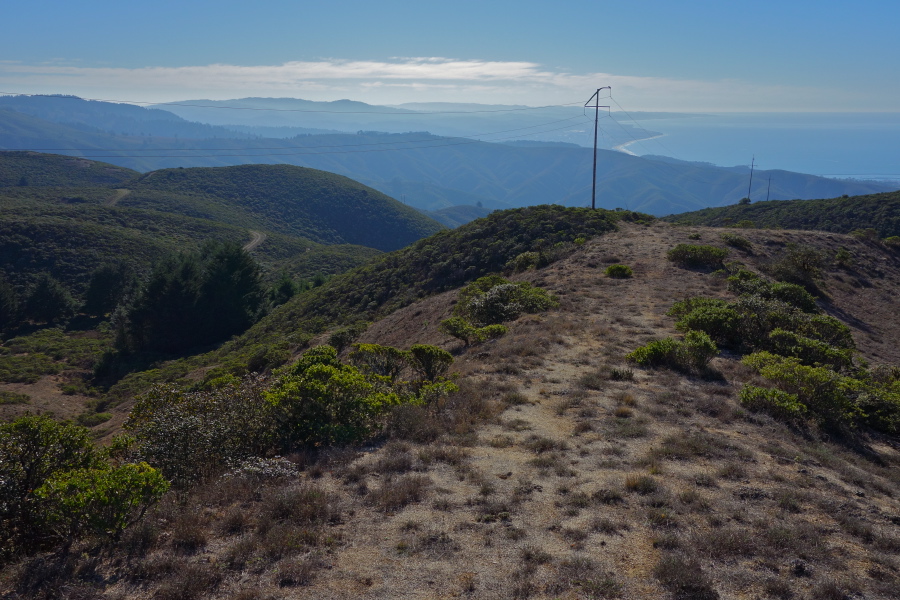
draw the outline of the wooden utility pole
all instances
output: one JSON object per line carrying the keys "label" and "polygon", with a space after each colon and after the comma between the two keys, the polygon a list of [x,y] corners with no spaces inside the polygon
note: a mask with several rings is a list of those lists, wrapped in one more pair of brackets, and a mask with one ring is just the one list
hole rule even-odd
{"label": "wooden utility pole", "polygon": [[[585,104],[585,108],[595,108],[595,119],[594,138],[593,161],[592,192],[592,201],[591,205],[592,209],[596,209],[596,177],[597,155],[598,119],[599,121],[599,108],[603,107],[609,109],[609,106],[603,106],[599,105],[599,93],[604,89],[612,90],[610,86],[605,86],[598,89]],[[594,106],[589,106],[592,100],[596,100]]]}
{"label": "wooden utility pole", "polygon": [[750,197],[752,185],[752,180],[755,162],[755,154],[752,159],[751,165],[750,178],[748,187],[748,191],[747,198],[749,199]]}

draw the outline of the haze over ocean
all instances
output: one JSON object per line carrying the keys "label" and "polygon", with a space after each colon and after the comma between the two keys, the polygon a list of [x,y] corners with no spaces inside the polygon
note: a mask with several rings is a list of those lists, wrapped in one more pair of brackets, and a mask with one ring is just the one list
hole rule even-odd
{"label": "haze over ocean", "polygon": [[900,113],[720,113],[684,118],[638,120],[646,129],[665,134],[660,138],[644,140],[628,145],[627,150],[637,155],[664,155],[684,160],[708,162],[721,166],[749,165],[755,154],[757,168],[786,170],[838,178],[891,180],[900,184],[900,153],[897,148],[900,137]]}

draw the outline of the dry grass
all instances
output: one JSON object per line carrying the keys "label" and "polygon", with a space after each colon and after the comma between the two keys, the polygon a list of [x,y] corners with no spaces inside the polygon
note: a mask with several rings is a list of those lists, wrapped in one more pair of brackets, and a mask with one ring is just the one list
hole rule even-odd
{"label": "dry grass", "polygon": [[[438,332],[436,325],[452,311],[453,292],[418,302],[374,324],[360,341],[397,345],[433,343],[455,350],[462,391],[432,407],[406,407],[393,413],[379,442],[343,455],[297,457],[303,472],[293,480],[255,484],[245,481],[218,482],[158,507],[141,528],[129,530],[116,549],[116,561],[96,555],[89,545],[77,548],[69,559],[34,559],[3,571],[0,593],[12,597],[96,597],[105,588],[107,596],[125,598],[387,598],[454,597],[497,599],[606,598],[846,598],[889,599],[900,589],[900,534],[900,451],[882,439],[870,439],[863,450],[809,434],[801,435],[770,419],[745,414],[736,401],[736,390],[755,376],[729,355],[713,361],[723,380],[705,381],[666,371],[633,368],[622,356],[648,339],[676,334],[666,311],[674,299],[692,295],[727,297],[721,278],[673,266],[664,253],[695,230],[658,225],[631,227],[587,244],[584,250],[543,270],[517,274],[560,295],[561,310],[512,322],[507,337],[465,350]],[[900,267],[874,250],[852,246],[861,273],[871,265],[884,275],[865,275],[873,287],[854,287],[829,275],[821,286],[830,296],[829,312],[850,318],[862,355],[874,362],[900,362],[895,298],[900,294]],[[856,244],[844,237],[743,230],[755,253],[741,258],[752,268],[792,239],[829,246]],[[609,280],[601,274],[605,264],[631,264],[636,275],[629,281]],[[715,243],[720,232],[702,230],[702,243]]]}

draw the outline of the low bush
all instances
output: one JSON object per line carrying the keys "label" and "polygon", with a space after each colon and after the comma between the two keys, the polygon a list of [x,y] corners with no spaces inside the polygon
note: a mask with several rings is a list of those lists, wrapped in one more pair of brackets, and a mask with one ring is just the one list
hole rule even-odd
{"label": "low bush", "polygon": [[749,410],[756,412],[765,412],[780,420],[791,422],[798,422],[804,419],[808,412],[806,406],[799,401],[797,396],[777,389],[746,385],[741,390],[739,395],[740,403]]}
{"label": "low bush", "polygon": [[731,246],[748,253],[753,253],[753,244],[745,238],[731,233],[722,233],[721,238],[725,244]]}
{"label": "low bush", "polygon": [[609,266],[605,269],[605,273],[608,277],[615,278],[629,278],[633,276],[633,270],[629,266],[621,264],[614,264]]}
{"label": "low bush", "polygon": [[707,334],[701,331],[688,331],[681,341],[669,338],[653,341],[644,346],[638,348],[625,357],[642,366],[663,366],[686,372],[700,372],[704,370],[712,358],[718,354],[718,350],[715,344]]}
{"label": "low bush", "polygon": [[691,244],[679,244],[667,252],[667,259],[684,267],[695,268],[721,268],[724,260],[728,254],[728,250],[714,246]]}

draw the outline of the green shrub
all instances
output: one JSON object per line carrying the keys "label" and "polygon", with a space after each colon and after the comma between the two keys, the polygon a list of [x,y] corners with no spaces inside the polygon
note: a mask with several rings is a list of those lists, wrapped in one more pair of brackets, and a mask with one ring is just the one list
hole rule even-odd
{"label": "green shrub", "polygon": [[515,320],[521,313],[532,313],[544,311],[558,305],[558,301],[544,290],[533,286],[528,282],[512,283],[499,276],[493,275],[480,278],[460,291],[459,300],[454,311],[456,315],[468,319],[473,325],[481,327]]}
{"label": "green shrub", "polygon": [[748,253],[752,254],[753,248],[753,244],[745,238],[731,233],[722,233],[721,238],[725,244],[731,246]]}
{"label": "green shrub", "polygon": [[633,270],[629,266],[621,264],[615,264],[607,266],[605,273],[608,277],[615,278],[629,278],[633,276]]}
{"label": "green shrub", "polygon": [[0,406],[7,404],[25,404],[29,403],[31,399],[29,395],[25,394],[6,391],[0,391]]}
{"label": "green shrub", "polygon": [[667,259],[684,267],[697,268],[721,268],[724,260],[728,254],[728,250],[721,248],[707,245],[685,244],[679,244],[667,252]]}
{"label": "green shrub", "polygon": [[57,472],[35,491],[35,496],[44,501],[47,522],[56,535],[67,546],[74,539],[86,534],[103,535],[117,539],[128,526],[142,518],[147,509],[159,500],[170,486],[159,472],[145,463],[123,465],[119,467],[86,468]]}
{"label": "green shrub", "polygon": [[890,249],[895,250],[900,250],[900,236],[889,236],[882,240],[883,245]]}
{"label": "green shrub", "polygon": [[417,344],[412,346],[409,351],[409,362],[413,369],[417,372],[421,379],[428,381],[434,381],[446,374],[453,362],[453,356],[448,352],[436,346]]}
{"label": "green shrub", "polygon": [[788,357],[796,357],[804,364],[810,366],[826,366],[836,371],[852,367],[852,351],[848,349],[839,349],[824,342],[803,336],[777,327],[769,335],[768,349],[777,354]]}
{"label": "green shrub", "polygon": [[374,344],[353,344],[355,350],[348,356],[350,363],[368,373],[386,377],[392,382],[397,379],[402,372],[408,365],[408,352],[393,347]]}
{"label": "green shrub", "polygon": [[768,388],[746,385],[740,391],[739,398],[742,405],[753,412],[765,412],[780,420],[789,421],[799,421],[805,418],[807,414],[807,407],[799,401],[797,396],[778,389]]}
{"label": "green shrub", "polygon": [[764,351],[752,354],[744,358],[742,362],[759,372],[762,376],[772,381],[782,391],[793,396],[806,407],[811,415],[824,426],[835,429],[842,429],[853,426],[864,414],[853,399],[862,386],[859,381],[842,376],[829,368],[804,366],[798,358],[784,357]]}
{"label": "green shrub", "polygon": [[704,332],[717,343],[730,347],[740,345],[741,314],[720,300],[720,303],[711,302],[698,305],[680,318],[676,323],[676,329],[685,332],[693,330]]}
{"label": "green shrub", "polygon": [[48,417],[27,415],[9,423],[0,424],[0,561],[4,554],[18,550],[31,551],[46,543],[47,508],[34,492],[55,475],[79,469],[95,468],[101,464],[101,457],[94,447],[88,429],[70,424],[58,424]]}
{"label": "green shrub", "polygon": [[706,333],[699,331],[689,331],[681,342],[670,337],[653,341],[644,346],[638,348],[625,357],[643,366],[664,366],[678,370],[689,372],[699,372],[705,369],[712,358],[718,354],[718,350],[715,344]]}
{"label": "green shrub", "polygon": [[507,267],[516,273],[525,271],[534,268],[540,268],[547,265],[549,262],[542,252],[528,251],[518,255],[508,263]]}

